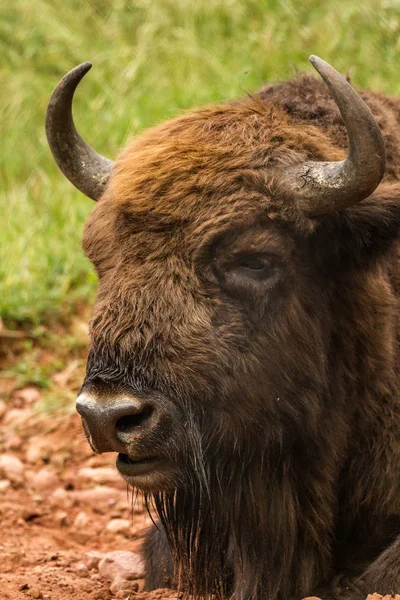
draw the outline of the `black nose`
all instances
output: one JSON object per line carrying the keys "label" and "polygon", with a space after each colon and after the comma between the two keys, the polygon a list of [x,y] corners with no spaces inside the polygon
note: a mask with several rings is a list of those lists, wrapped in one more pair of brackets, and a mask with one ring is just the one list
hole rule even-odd
{"label": "black nose", "polygon": [[114,452],[127,453],[131,447],[148,436],[159,424],[161,417],[161,410],[154,399],[150,399],[146,397],[141,398],[127,393],[120,393],[115,396],[97,394],[92,391],[83,392],[78,396],[76,408],[83,420],[84,426],[90,442],[94,450],[99,453],[104,452]]}

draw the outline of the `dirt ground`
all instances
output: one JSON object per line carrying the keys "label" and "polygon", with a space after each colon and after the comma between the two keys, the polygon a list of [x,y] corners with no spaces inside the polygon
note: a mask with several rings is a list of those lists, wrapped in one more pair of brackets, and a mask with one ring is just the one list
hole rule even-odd
{"label": "dirt ground", "polygon": [[[39,598],[55,600],[107,600],[130,597],[130,592],[139,592],[143,584],[143,569],[137,554],[143,533],[150,523],[139,498],[133,504],[132,496],[114,469],[115,455],[94,456],[83,437],[78,415],[66,415],[53,418],[33,415],[27,417],[25,408],[13,408],[13,402],[2,418],[0,440],[0,598],[10,600],[26,600],[30,598]],[[99,557],[116,550],[134,553],[128,557],[137,563],[135,576],[119,588],[114,585],[114,594],[110,590],[112,572],[109,581],[99,574]],[[23,396],[35,395],[35,389],[23,391]]]}
{"label": "dirt ground", "polygon": [[[143,593],[143,566],[140,556],[140,548],[143,535],[151,520],[144,509],[141,497],[134,498],[114,468],[115,454],[94,455],[85,439],[78,415],[70,411],[40,410],[43,391],[32,385],[20,389],[17,381],[5,378],[0,379],[0,413],[0,600],[115,600],[170,600],[177,599],[177,592],[163,589],[150,593]],[[74,394],[83,374],[84,360],[74,362],[52,377],[52,386],[61,393],[67,389]],[[368,600],[380,600],[381,596],[375,595]]]}

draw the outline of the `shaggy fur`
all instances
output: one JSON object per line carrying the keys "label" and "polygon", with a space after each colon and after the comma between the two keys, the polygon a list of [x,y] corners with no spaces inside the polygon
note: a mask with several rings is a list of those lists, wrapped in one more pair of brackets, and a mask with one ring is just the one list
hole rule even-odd
{"label": "shaggy fur", "polygon": [[[169,457],[179,468],[164,489],[145,490],[160,519],[145,543],[148,589],[174,581],[188,595],[242,600],[286,600],[314,594],[360,600],[367,592],[400,593],[400,408],[399,339],[400,249],[400,102],[369,92],[362,93],[382,128],[389,152],[386,177],[373,196],[344,211],[309,220],[296,206],[296,199],[282,195],[282,169],[305,160],[341,160],[346,154],[346,133],[337,109],[322,83],[311,77],[267,87],[252,98],[189,112],[138,136],[119,156],[109,187],[86,224],[84,248],[99,272],[100,286],[91,326],[91,344],[86,383],[128,387],[136,393],[157,394],[170,406],[174,418],[151,439],[151,452]],[[254,276],[246,261],[262,254],[268,265],[266,277]]]}

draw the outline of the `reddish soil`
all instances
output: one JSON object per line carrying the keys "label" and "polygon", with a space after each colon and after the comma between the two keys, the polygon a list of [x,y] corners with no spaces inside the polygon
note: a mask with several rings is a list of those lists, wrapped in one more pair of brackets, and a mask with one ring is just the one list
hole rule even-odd
{"label": "reddish soil", "polygon": [[[52,417],[18,415],[19,409],[9,409],[3,417],[0,435],[0,598],[10,600],[27,600],[31,598],[58,600],[107,600],[130,597],[129,585],[123,592],[110,592],[110,582],[101,577],[89,552],[105,553],[116,550],[139,552],[142,535],[150,521],[139,498],[133,503],[131,494],[117,474],[114,465],[115,455],[94,456],[83,436],[78,416],[72,415]],[[132,592],[141,590],[143,584],[142,573],[139,578],[130,582]]]}
{"label": "reddish soil", "polygon": [[[126,600],[177,600],[177,591],[157,590],[151,593],[143,593],[143,566],[140,559],[140,547],[144,532],[151,523],[140,498],[134,498],[118,475],[114,465],[115,454],[93,455],[83,433],[79,417],[75,414],[59,412],[52,415],[35,410],[35,406],[40,404],[40,391],[33,387],[15,391],[15,382],[0,380],[0,395],[6,386],[6,402],[0,400],[0,600],[111,600],[119,598]],[[114,551],[122,551],[122,563],[114,562]],[[380,600],[382,596],[374,595],[369,600]],[[129,564],[127,572],[123,563],[127,560]]]}

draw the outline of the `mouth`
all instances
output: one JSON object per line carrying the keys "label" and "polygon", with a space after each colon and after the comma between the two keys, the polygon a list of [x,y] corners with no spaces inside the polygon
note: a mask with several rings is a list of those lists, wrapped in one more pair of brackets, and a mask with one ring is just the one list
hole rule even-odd
{"label": "mouth", "polygon": [[173,486],[177,469],[176,465],[157,457],[135,457],[120,453],[117,457],[116,466],[119,472],[127,483],[145,492],[152,492],[161,491],[169,489]]}
{"label": "mouth", "polygon": [[157,466],[160,465],[160,460],[156,457],[140,457],[138,458],[130,456],[126,454],[119,453],[117,457],[116,464],[117,469],[123,476],[132,477],[140,475],[145,475],[157,469]]}

